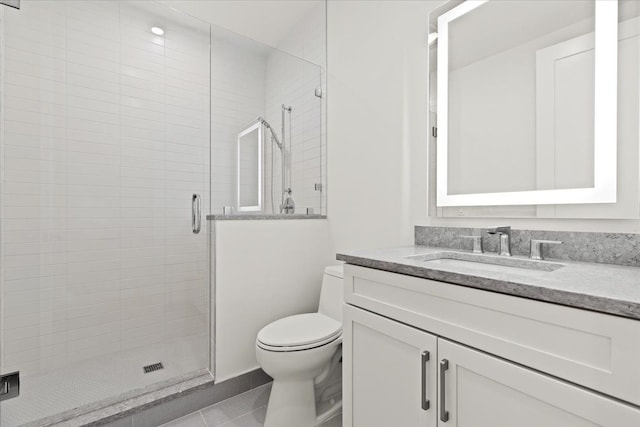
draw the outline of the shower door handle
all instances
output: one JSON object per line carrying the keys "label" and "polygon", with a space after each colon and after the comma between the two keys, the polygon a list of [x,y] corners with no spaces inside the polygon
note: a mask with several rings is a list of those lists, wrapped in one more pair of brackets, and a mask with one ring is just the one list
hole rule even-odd
{"label": "shower door handle", "polygon": [[192,199],[192,230],[194,234],[198,234],[201,230],[201,199],[199,194],[193,194]]}

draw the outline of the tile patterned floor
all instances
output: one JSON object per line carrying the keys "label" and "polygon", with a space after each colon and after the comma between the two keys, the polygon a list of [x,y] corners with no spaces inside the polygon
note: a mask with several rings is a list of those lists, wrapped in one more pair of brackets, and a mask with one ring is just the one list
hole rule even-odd
{"label": "tile patterned floor", "polygon": [[[264,422],[266,411],[266,406],[271,388],[271,384],[267,384],[193,413],[164,425],[160,427],[262,427]],[[342,427],[341,417],[337,416],[318,427]]]}

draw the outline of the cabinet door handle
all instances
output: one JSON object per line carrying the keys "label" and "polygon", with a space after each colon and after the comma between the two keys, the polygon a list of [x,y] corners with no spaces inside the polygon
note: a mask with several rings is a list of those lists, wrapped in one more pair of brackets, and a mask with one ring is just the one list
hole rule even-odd
{"label": "cabinet door handle", "polygon": [[421,357],[421,405],[423,410],[427,411],[430,407],[430,402],[427,396],[427,372],[426,365],[430,359],[430,355],[429,351],[423,351]]}
{"label": "cabinet door handle", "polygon": [[194,234],[198,234],[201,229],[201,202],[200,195],[196,194],[193,194],[192,199],[192,230]]}
{"label": "cabinet door handle", "polygon": [[439,372],[440,376],[440,397],[440,420],[443,422],[447,422],[449,419],[449,414],[446,408],[446,385],[445,374],[449,367],[449,363],[447,359],[442,359],[440,362],[440,368]]}

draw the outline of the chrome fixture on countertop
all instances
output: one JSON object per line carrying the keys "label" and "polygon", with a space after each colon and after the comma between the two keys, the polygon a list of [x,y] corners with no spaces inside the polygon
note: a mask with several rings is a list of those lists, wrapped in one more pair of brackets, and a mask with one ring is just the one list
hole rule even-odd
{"label": "chrome fixture on countertop", "polygon": [[472,249],[473,253],[479,254],[483,254],[484,253],[482,241],[482,236],[471,236],[463,235],[462,238],[472,240],[473,244]]}
{"label": "chrome fixture on countertop", "polygon": [[499,249],[498,253],[502,256],[511,256],[510,245],[510,240],[511,226],[498,226],[496,227],[491,227],[487,228],[487,233],[493,235],[497,234],[500,238]]}
{"label": "chrome fixture on countertop", "polygon": [[561,241],[532,239],[530,243],[530,258],[534,260],[543,260],[544,258],[543,253],[543,249],[542,245],[545,244],[555,244],[555,245],[564,243]]}

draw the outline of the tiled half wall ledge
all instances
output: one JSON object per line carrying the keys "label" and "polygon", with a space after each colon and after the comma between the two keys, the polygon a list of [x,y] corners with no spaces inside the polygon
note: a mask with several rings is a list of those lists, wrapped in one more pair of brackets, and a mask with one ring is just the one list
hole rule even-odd
{"label": "tiled half wall ledge", "polygon": [[[530,256],[530,239],[539,239],[563,241],[562,245],[545,245],[545,258],[595,263],[601,263],[640,267],[640,234],[553,231],[531,230],[522,230],[512,229],[511,234],[511,250],[513,255]],[[485,252],[498,252],[499,237],[487,234],[487,229],[475,228],[424,226],[415,226],[415,244],[425,246],[464,250],[471,250],[472,241],[460,237],[467,235],[481,235]]]}
{"label": "tiled half wall ledge", "polygon": [[211,221],[226,220],[281,220],[314,219],[326,219],[327,215],[315,214],[258,214],[249,213],[245,214],[235,214],[227,215],[221,214],[207,215],[206,219]]}
{"label": "tiled half wall ledge", "polygon": [[207,369],[197,371],[138,390],[68,411],[24,425],[23,427],[47,427],[52,426],[63,427],[98,426],[117,427],[155,427],[270,382],[272,379],[260,368],[216,384],[212,375]]}

